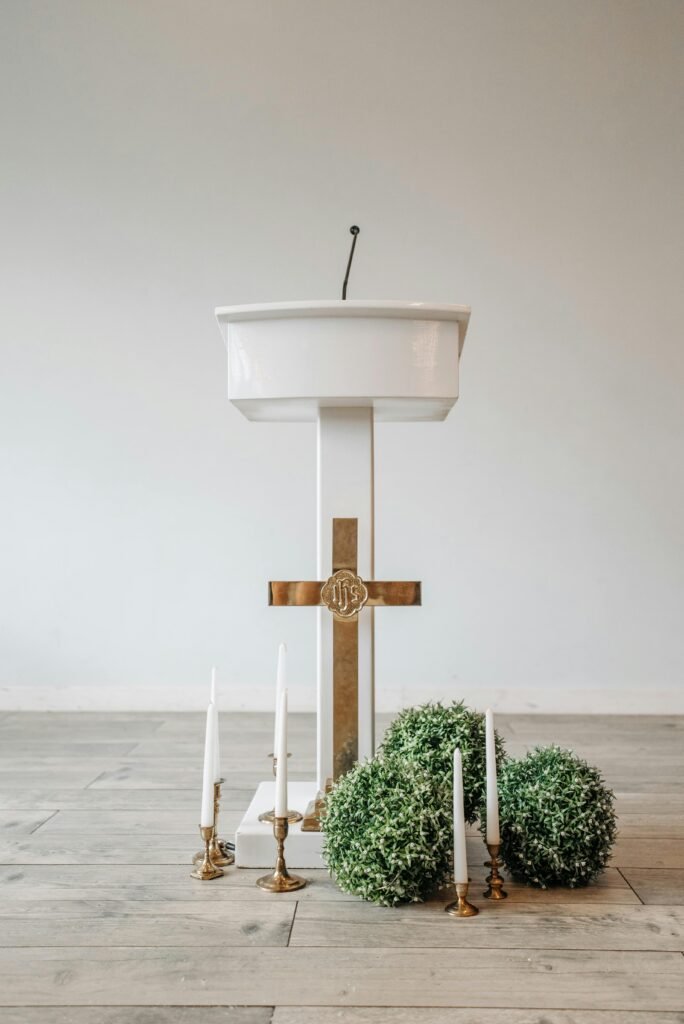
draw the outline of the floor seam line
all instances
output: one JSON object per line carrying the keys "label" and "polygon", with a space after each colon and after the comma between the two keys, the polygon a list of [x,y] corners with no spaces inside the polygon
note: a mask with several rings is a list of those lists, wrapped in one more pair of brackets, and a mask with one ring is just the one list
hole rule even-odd
{"label": "floor seam line", "polygon": [[32,829],[28,834],[33,835],[44,825],[55,817],[59,813],[61,809],[55,809],[51,814]]}
{"label": "floor seam line", "polygon": [[641,899],[640,895],[637,891],[632,885],[624,874],[622,870],[618,867],[616,869],[620,875],[624,880],[639,901],[641,905],[646,905],[645,901]]}
{"label": "floor seam line", "polygon": [[290,944],[296,916],[299,904],[299,899],[295,903],[287,939],[286,948],[290,948]]}

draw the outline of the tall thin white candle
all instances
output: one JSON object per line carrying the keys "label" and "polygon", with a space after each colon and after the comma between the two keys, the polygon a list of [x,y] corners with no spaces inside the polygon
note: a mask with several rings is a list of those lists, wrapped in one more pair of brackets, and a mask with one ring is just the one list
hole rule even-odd
{"label": "tall thin white candle", "polygon": [[[316,767],[317,793],[321,794],[325,792],[326,780],[327,771],[326,773],[323,745],[324,714],[322,696],[322,682],[320,678],[317,683],[316,700]],[[320,622],[319,624],[319,651],[320,649]]]}
{"label": "tall thin white candle", "polygon": [[213,707],[213,712],[215,716],[215,743],[214,774],[214,781],[217,782],[221,780],[220,745],[219,719],[217,698],[216,675],[216,667],[212,667],[211,677],[210,696],[211,703]]}
{"label": "tall thin white candle", "polygon": [[500,845],[499,807],[498,800],[496,753],[494,723],[492,709],[487,709],[485,718],[486,722],[486,837],[487,845]]}
{"label": "tall thin white candle", "polygon": [[281,695],[278,718],[279,733],[276,748],[276,782],[275,817],[286,817],[288,800],[287,755],[287,689]]}
{"label": "tall thin white candle", "polygon": [[201,811],[200,823],[201,827],[209,827],[214,825],[214,782],[215,760],[215,720],[214,706],[210,703],[207,710],[205,741]]}
{"label": "tall thin white candle", "polygon": [[286,644],[280,643],[278,651],[276,686],[275,712],[274,729],[273,754],[277,757],[277,748],[279,733],[279,712],[282,694],[287,686],[287,649]]}
{"label": "tall thin white candle", "polygon": [[454,752],[453,767],[453,805],[454,827],[454,880],[456,884],[468,883],[468,875],[464,812],[462,765],[462,761],[460,748],[456,748]]}

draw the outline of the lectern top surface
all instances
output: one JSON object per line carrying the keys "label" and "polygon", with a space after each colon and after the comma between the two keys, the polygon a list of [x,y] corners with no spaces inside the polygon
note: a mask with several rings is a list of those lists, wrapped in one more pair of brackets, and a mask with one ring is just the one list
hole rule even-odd
{"label": "lectern top surface", "polygon": [[385,300],[327,300],[295,301],[216,307],[215,314],[218,320],[223,322],[304,317],[377,317],[468,322],[471,310],[468,306]]}

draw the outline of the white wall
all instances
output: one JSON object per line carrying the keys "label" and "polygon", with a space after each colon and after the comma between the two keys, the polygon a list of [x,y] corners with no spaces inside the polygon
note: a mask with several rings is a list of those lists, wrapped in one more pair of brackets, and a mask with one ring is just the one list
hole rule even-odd
{"label": "white wall", "polygon": [[684,497],[682,329],[684,4],[677,0],[78,0],[4,0],[0,43],[2,287],[0,700],[6,708],[191,708],[204,702],[210,663],[220,665],[226,706],[270,709],[277,641],[289,640],[294,707],[314,707],[314,615],[302,609],[267,609],[266,579],[307,577],[314,568],[314,427],[251,425],[225,401],[225,355],[212,313],[215,304],[338,296],[352,223],[363,226],[349,295],[469,303],[474,311],[462,364],[462,398],[445,424],[384,426],[378,429],[377,575],[424,580],[424,607],[382,613],[378,639],[378,704],[382,708],[453,694],[511,709],[684,710],[682,501]]}

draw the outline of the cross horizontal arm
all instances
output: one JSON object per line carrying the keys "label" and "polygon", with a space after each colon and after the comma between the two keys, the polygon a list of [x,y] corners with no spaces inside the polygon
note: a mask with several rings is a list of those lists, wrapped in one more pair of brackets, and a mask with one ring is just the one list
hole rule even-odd
{"label": "cross horizontal arm", "polygon": [[[367,606],[421,606],[421,582],[404,582],[364,581],[368,594]],[[313,581],[286,582],[273,580],[269,585],[269,606],[319,606],[324,604],[321,598],[322,582]]]}

